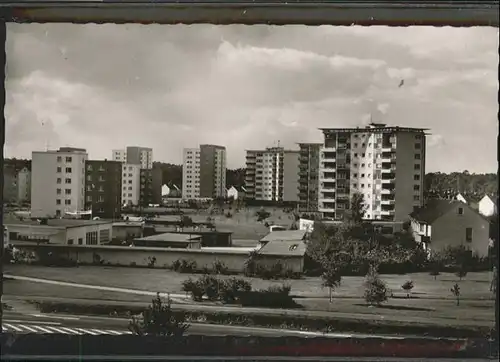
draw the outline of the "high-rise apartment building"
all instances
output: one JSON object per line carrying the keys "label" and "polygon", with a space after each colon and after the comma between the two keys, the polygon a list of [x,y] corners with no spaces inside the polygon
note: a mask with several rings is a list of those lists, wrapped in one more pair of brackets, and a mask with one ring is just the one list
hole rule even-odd
{"label": "high-rise apartment building", "polygon": [[132,164],[122,163],[122,204],[130,206],[138,206],[140,197],[140,185],[141,165],[136,164]]}
{"label": "high-rise apartment building", "polygon": [[133,164],[140,165],[142,169],[151,169],[153,166],[153,150],[150,148],[134,146],[130,146],[125,149],[117,150],[112,150],[113,160],[129,164]]}
{"label": "high-rise apartment building", "polygon": [[85,165],[86,173],[86,183],[85,196],[86,208],[92,210],[92,215],[102,218],[119,218],[121,213],[122,197],[122,163],[117,161],[99,160],[87,160]]}
{"label": "high-rise apartment building", "polygon": [[291,150],[286,150],[282,147],[273,147],[262,150],[247,150],[246,163],[245,188],[247,191],[245,196],[249,199],[268,201],[298,201],[299,172],[299,151]]}
{"label": "high-rise apartment building", "polygon": [[195,199],[200,197],[200,148],[185,148],[183,151],[182,183],[182,198],[187,200],[191,199]]}
{"label": "high-rise apartment building", "polygon": [[3,199],[5,203],[16,203],[18,196],[18,173],[14,166],[8,165],[3,165],[3,176],[4,180],[3,187]]}
{"label": "high-rise apartment building", "polygon": [[319,210],[326,217],[342,220],[349,207],[352,195],[358,191],[364,198],[366,219],[393,221],[404,221],[414,209],[423,205],[423,184],[425,172],[425,129],[397,127],[389,127],[384,124],[372,124],[364,128],[352,128],[322,129],[325,138],[320,157]]}
{"label": "high-rise apartment building", "polygon": [[31,171],[26,167],[25,167],[19,171],[17,176],[17,180],[18,202],[22,204],[23,203],[29,203],[31,199]]}
{"label": "high-rise apartment building", "polygon": [[299,203],[299,211],[304,212],[317,212],[318,210],[319,173],[320,151],[323,144],[319,143],[299,143],[300,150],[299,153],[299,185],[298,189]]}
{"label": "high-rise apartment building", "polygon": [[88,157],[87,153],[85,149],[67,147],[63,147],[58,150],[41,152],[36,151],[32,152],[31,181],[31,216],[37,218],[64,216],[67,213],[78,213],[85,210],[85,163]]}
{"label": "high-rise apartment building", "polygon": [[162,196],[161,192],[162,186],[162,170],[158,168],[154,168],[150,169],[140,169],[140,186],[139,205],[146,207],[151,204],[156,205],[161,204],[162,200]]}
{"label": "high-rise apartment building", "polygon": [[183,154],[183,179],[182,194],[184,199],[225,197],[226,189],[226,151],[225,147],[216,145],[200,145],[200,148],[185,148]]}

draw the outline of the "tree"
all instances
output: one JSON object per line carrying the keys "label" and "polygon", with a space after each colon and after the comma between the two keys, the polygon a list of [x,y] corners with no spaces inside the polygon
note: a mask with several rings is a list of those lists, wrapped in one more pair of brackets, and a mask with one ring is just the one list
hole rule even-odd
{"label": "tree", "polygon": [[462,263],[458,265],[457,264],[455,274],[458,278],[459,276],[460,281],[466,276],[468,272],[466,263]]}
{"label": "tree", "polygon": [[341,283],[341,277],[340,270],[331,265],[331,266],[325,268],[325,270],[322,275],[322,286],[324,287],[328,287],[329,289],[329,302],[331,303],[333,299],[332,294],[333,290],[339,287]]}
{"label": "tree", "polygon": [[451,289],[452,294],[456,297],[456,305],[459,306],[460,302],[460,294],[461,294],[459,285],[456,282],[453,287]]}
{"label": "tree", "polygon": [[410,281],[407,281],[401,286],[403,290],[407,293],[407,297],[410,298],[411,291],[414,287],[414,285],[413,281],[409,280]]}
{"label": "tree", "polygon": [[379,305],[387,300],[387,294],[388,290],[385,282],[381,280],[378,274],[376,266],[372,265],[367,275],[366,276],[364,297],[366,302],[371,305]]}
{"label": "tree", "polygon": [[349,221],[355,224],[361,224],[363,220],[365,215],[366,207],[364,202],[364,198],[363,194],[359,192],[355,192],[352,196],[350,202],[350,208],[347,216]]}
{"label": "tree", "polygon": [[175,338],[182,337],[189,327],[189,324],[186,323],[186,316],[183,314],[174,313],[171,306],[171,300],[168,296],[165,303],[158,292],[157,297],[152,300],[152,304],[143,312],[141,318],[137,318],[133,317],[129,324],[129,329],[134,334],[142,336],[143,335],[151,335]]}

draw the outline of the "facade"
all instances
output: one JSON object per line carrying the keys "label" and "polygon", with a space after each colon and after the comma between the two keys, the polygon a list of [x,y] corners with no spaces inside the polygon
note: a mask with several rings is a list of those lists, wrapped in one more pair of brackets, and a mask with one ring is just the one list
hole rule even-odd
{"label": "facade", "polygon": [[299,207],[299,211],[304,212],[318,212],[319,169],[320,153],[322,145],[321,143],[299,143],[300,150],[299,157],[299,185],[298,189]]}
{"label": "facade", "polygon": [[478,206],[478,212],[484,216],[489,217],[494,215],[497,214],[497,205],[493,198],[488,195],[486,195],[479,201]]}
{"label": "facade", "polygon": [[195,199],[200,197],[200,148],[185,148],[183,152],[182,186],[182,199]]}
{"label": "facade", "polygon": [[19,203],[30,203],[31,199],[31,171],[25,167],[18,172],[17,178],[18,182],[18,186],[17,191],[18,191],[17,198]]}
{"label": "facade", "polygon": [[31,188],[31,216],[35,218],[58,217],[65,215],[65,213],[78,213],[85,210],[85,163],[88,157],[86,150],[77,148],[64,147],[54,151],[39,152],[35,151],[32,153]]}
{"label": "facade", "polygon": [[135,206],[139,205],[140,191],[140,185],[141,165],[136,164],[132,164],[122,163],[122,205]]}
{"label": "facade", "polygon": [[130,146],[125,149],[115,150],[112,151],[113,159],[114,161],[118,161],[124,163],[141,165],[141,168],[146,169],[151,169],[153,166],[153,150],[150,148],[134,146]]}
{"label": "facade", "polygon": [[262,150],[247,150],[245,183],[246,197],[248,199],[264,201],[298,201],[299,172],[299,151],[287,150],[281,147],[273,147]]}
{"label": "facade", "polygon": [[85,165],[86,173],[86,185],[85,194],[86,208],[92,210],[92,215],[97,217],[114,219],[119,218],[121,214],[122,196],[122,163],[117,161],[97,160],[87,160]]}
{"label": "facade", "polygon": [[396,221],[406,220],[409,214],[423,205],[424,178],[425,172],[425,129],[389,127],[384,124],[372,124],[364,128],[322,129],[325,138],[320,157],[319,210],[324,217],[342,220],[350,205],[350,200],[353,194],[358,192],[363,195],[365,203],[365,218],[373,220]]}
{"label": "facade", "polygon": [[112,238],[112,222],[85,220],[54,219],[48,220],[47,225],[38,224],[31,222],[13,222],[6,225],[9,235],[10,242],[14,245],[18,243],[52,244],[67,245],[98,245],[109,242]]}
{"label": "facade", "polygon": [[224,146],[210,145],[204,144],[206,145],[200,145],[200,198],[216,198],[225,197],[226,193],[226,150]]}
{"label": "facade", "polygon": [[426,250],[430,252],[439,252],[449,247],[466,246],[472,253],[482,257],[488,257],[490,225],[489,221],[468,205],[456,200],[430,200],[425,207],[415,211],[410,216],[411,228],[416,241],[422,243]]}
{"label": "facade", "polygon": [[140,169],[140,187],[139,204],[142,206],[147,206],[151,204],[162,204],[162,173],[161,169],[157,168],[151,169]]}
{"label": "facade", "polygon": [[16,203],[18,199],[18,174],[15,168],[9,165],[3,165],[3,175],[4,179],[3,190],[3,198],[5,203]]}

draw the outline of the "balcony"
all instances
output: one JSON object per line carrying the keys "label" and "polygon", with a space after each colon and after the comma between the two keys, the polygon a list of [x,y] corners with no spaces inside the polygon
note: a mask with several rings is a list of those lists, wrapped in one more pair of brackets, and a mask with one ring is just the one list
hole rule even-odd
{"label": "balcony", "polygon": [[394,206],[395,204],[395,200],[393,199],[382,199],[381,201],[381,205]]}
{"label": "balcony", "polygon": [[382,184],[393,184],[395,180],[395,177],[390,177],[392,178],[382,178],[381,181]]}
{"label": "balcony", "polygon": [[395,165],[391,165],[391,166],[382,167],[381,170],[382,173],[392,173],[396,172],[396,167]]}
{"label": "balcony", "polygon": [[395,189],[382,188],[381,190],[381,194],[384,195],[393,195],[395,193]]}

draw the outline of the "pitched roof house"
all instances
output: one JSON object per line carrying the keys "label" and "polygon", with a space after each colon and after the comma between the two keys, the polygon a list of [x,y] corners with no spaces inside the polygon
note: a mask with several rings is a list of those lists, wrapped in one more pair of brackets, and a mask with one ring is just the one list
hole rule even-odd
{"label": "pitched roof house", "polygon": [[478,212],[487,217],[493,216],[493,215],[497,214],[498,211],[497,206],[497,200],[496,200],[492,197],[488,195],[486,195],[479,201],[478,206]]}
{"label": "pitched roof house", "polygon": [[426,206],[417,210],[410,215],[411,228],[416,241],[423,243],[426,250],[439,252],[449,247],[464,245],[474,253],[479,256],[484,257],[488,255],[489,242],[490,222],[467,204],[456,200],[429,200]]}

